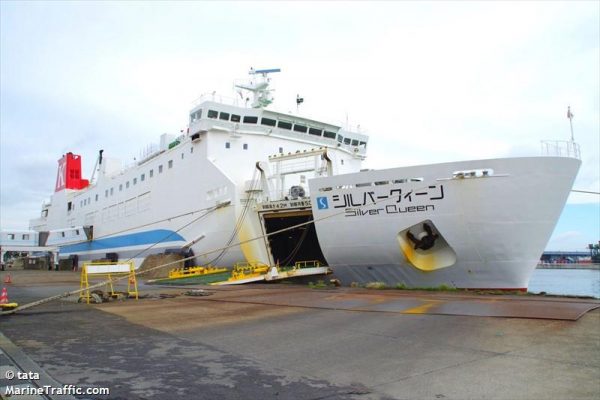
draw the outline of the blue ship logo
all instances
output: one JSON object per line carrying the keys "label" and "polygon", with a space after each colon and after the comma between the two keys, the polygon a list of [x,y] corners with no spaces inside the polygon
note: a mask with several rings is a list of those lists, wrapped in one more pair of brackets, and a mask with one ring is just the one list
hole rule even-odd
{"label": "blue ship logo", "polygon": [[328,205],[327,197],[316,197],[318,209],[327,209],[329,208]]}

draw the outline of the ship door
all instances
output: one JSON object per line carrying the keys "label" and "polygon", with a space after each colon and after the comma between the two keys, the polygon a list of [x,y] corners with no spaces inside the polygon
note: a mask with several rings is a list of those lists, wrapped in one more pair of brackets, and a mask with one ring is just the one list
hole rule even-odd
{"label": "ship door", "polygon": [[[273,262],[277,263],[281,266],[292,266],[298,261],[310,261],[314,260],[318,261],[323,265],[327,265],[319,244],[314,224],[311,223],[267,237]],[[294,211],[267,213],[263,214],[264,225],[266,233],[271,233],[313,220],[312,212],[309,210],[303,210],[299,211]]]}

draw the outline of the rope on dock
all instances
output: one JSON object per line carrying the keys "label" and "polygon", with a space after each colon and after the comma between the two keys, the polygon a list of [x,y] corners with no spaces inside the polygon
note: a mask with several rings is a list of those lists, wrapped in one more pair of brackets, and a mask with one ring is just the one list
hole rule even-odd
{"label": "rope on dock", "polygon": [[[340,211],[317,219],[314,219],[269,233],[214,249],[206,252],[163,264],[141,271],[135,273],[136,278],[139,276],[155,270],[218,252],[224,251],[230,248],[238,246],[275,235],[320,221],[322,221],[345,213],[345,209]],[[10,310],[0,312],[0,316],[13,314],[17,312],[47,303],[52,301],[57,300],[75,295],[87,290],[99,288],[109,284],[121,281],[129,278],[129,276],[114,278],[95,284],[83,289],[79,289],[56,295],[26,304]],[[379,203],[393,200],[395,198],[391,197],[390,198],[378,199],[368,204],[359,205],[354,208],[370,207]],[[223,207],[223,205],[218,205],[213,208],[208,210],[207,214],[215,209]],[[419,187],[413,190],[420,190]],[[204,213],[199,219],[205,215]]]}

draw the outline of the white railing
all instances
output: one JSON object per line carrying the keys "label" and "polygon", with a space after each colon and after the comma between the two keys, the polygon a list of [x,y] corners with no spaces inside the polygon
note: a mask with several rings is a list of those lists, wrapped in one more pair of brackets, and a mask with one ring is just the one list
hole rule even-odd
{"label": "white railing", "polygon": [[223,96],[215,92],[210,93],[204,93],[198,98],[192,101],[192,108],[194,108],[202,103],[206,101],[210,101],[240,107],[248,107],[248,104],[250,104],[251,100],[247,102],[240,97],[234,97]]}
{"label": "white railing", "polygon": [[144,162],[142,161],[151,158],[157,153],[158,153],[160,149],[159,145],[155,144],[156,143],[152,143],[139,150],[139,156],[138,160],[141,160],[138,162]]}
{"label": "white railing", "polygon": [[580,146],[576,143],[572,141],[555,141],[545,140],[541,142],[541,147],[542,155],[545,156],[571,157],[572,158],[581,159]]}

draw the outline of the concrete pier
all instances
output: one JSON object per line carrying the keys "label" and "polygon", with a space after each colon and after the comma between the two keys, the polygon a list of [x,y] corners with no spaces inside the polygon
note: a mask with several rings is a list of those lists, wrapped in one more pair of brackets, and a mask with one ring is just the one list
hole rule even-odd
{"label": "concrete pier", "polygon": [[[517,309],[542,302],[544,308],[598,307],[598,300],[560,299],[537,296],[483,296],[460,293],[402,292],[343,288],[315,289],[297,285],[258,285],[218,289],[204,286],[206,296],[183,296],[189,288],[140,287],[150,298],[88,306],[71,300],[51,303],[0,319],[0,331],[17,347],[39,368],[58,383],[86,387],[109,387],[111,396],[86,396],[101,399],[167,399],[175,398],[224,399],[596,399],[600,396],[600,309],[580,313],[572,318],[553,319],[550,312],[543,318],[525,315],[519,317],[463,315],[452,310]],[[16,271],[9,289],[10,300],[22,303],[78,287],[79,274],[67,272]],[[12,383],[0,379],[0,387]]]}

